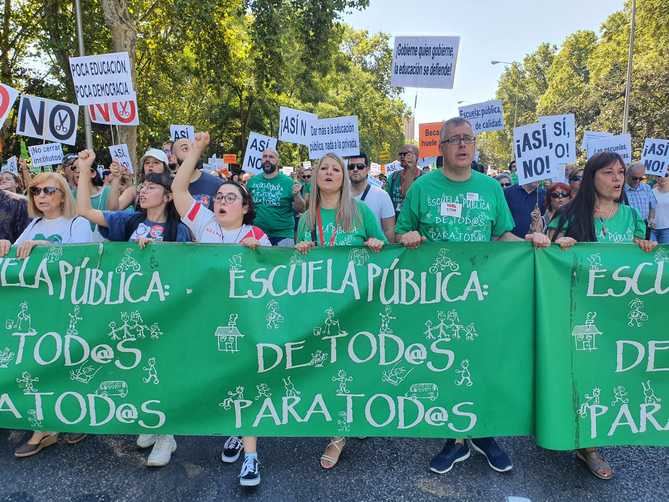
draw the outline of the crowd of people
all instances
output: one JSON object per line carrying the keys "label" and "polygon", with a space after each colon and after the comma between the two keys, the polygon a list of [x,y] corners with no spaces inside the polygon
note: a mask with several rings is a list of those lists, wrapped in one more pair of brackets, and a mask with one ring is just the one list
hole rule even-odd
{"label": "crowd of people", "polygon": [[[227,180],[203,171],[201,160],[209,145],[209,134],[197,133],[193,141],[183,139],[147,150],[140,160],[136,184],[114,159],[104,179],[95,166],[96,152],[88,150],[66,156],[58,170],[31,176],[23,162],[20,177],[5,171],[0,178],[0,256],[5,256],[13,245],[19,258],[27,258],[35,246],[105,241],[134,241],[141,247],[160,241],[236,244],[252,248],[260,246],[293,247],[305,254],[313,247],[364,246],[375,252],[392,243],[414,249],[426,241],[530,241],[537,247],[547,247],[553,242],[566,249],[578,242],[633,242],[647,252],[660,243],[669,243],[669,177],[646,181],[643,165],[626,166],[619,154],[604,152],[591,157],[583,167],[569,166],[566,182],[518,185],[514,162],[507,172],[491,177],[472,168],[477,141],[470,123],[460,117],[444,121],[440,134],[440,167],[434,170],[418,168],[419,152],[415,145],[405,144],[397,154],[402,168],[388,175],[384,190],[369,183],[370,163],[365,152],[347,159],[328,153],[311,168],[300,169],[293,178],[282,173],[279,152],[269,148],[262,153],[262,172],[252,177],[233,174]],[[442,450],[429,462],[431,471],[444,474],[469,457],[472,449],[484,454],[491,468],[501,473],[512,469],[511,459],[492,437],[467,440],[447,440]],[[225,442],[221,460],[234,463],[244,454],[239,483],[252,487],[260,482],[256,437],[229,437]],[[151,449],[146,465],[165,466],[178,445],[172,435],[139,435],[137,446]],[[57,432],[37,431],[14,452],[17,457],[28,457],[57,442]],[[612,479],[613,470],[596,449],[581,449],[575,454],[600,479]],[[347,439],[336,436],[329,441],[319,462],[324,469],[336,467]],[[65,442],[75,443],[85,438],[84,434],[66,434]]]}

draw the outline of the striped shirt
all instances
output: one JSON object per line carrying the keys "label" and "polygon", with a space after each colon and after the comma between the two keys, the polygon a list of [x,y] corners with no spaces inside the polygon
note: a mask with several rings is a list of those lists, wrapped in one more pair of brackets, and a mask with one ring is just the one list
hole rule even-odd
{"label": "striped shirt", "polygon": [[649,213],[650,209],[654,209],[657,205],[657,201],[652,189],[650,186],[641,182],[637,188],[632,188],[626,183],[624,189],[630,206],[638,210],[643,220],[648,221]]}

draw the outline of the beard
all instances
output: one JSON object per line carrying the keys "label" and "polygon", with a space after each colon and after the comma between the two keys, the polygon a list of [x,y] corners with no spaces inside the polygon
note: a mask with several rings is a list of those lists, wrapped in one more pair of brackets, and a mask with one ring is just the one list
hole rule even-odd
{"label": "beard", "polygon": [[277,167],[278,167],[277,164],[273,164],[269,162],[266,162],[262,164],[263,173],[267,174],[271,174],[276,171]]}

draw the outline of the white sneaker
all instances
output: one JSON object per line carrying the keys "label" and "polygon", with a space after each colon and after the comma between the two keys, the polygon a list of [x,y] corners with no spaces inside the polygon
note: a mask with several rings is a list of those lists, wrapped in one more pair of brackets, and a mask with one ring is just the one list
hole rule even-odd
{"label": "white sneaker", "polygon": [[167,465],[170,461],[172,453],[177,449],[177,443],[172,435],[159,435],[157,438],[154,446],[147,460],[146,465],[153,467],[161,467]]}
{"label": "white sneaker", "polygon": [[143,449],[148,448],[156,443],[157,438],[158,440],[158,435],[152,434],[140,434],[137,439],[136,443],[138,447]]}

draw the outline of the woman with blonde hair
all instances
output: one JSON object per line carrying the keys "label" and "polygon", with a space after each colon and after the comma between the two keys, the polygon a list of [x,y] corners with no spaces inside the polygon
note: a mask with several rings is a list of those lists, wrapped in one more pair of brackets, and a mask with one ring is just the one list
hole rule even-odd
{"label": "woman with blonde hair", "polygon": [[[25,259],[29,256],[33,248],[38,245],[55,245],[92,242],[92,233],[88,221],[76,215],[75,205],[67,182],[63,176],[57,173],[50,172],[39,174],[33,178],[27,191],[28,199],[28,214],[34,218],[14,243],[17,248],[17,257]],[[58,436],[57,432],[34,431],[30,439],[15,450],[15,456],[20,458],[35,455],[43,449],[56,443]],[[84,439],[86,434],[66,434],[65,441],[70,444],[74,444]],[[6,255],[10,248],[9,241],[0,241],[0,257]]]}
{"label": "woman with blonde hair", "polygon": [[[309,208],[301,217],[298,227],[298,242],[295,249],[304,254],[311,248],[317,246],[324,247],[364,245],[374,252],[379,251],[387,241],[377,218],[364,202],[359,202],[352,197],[350,181],[343,160],[335,154],[329,153],[322,158],[311,179],[311,194]],[[346,437],[335,437],[330,440],[320,460],[322,469],[332,469],[338,462],[346,441]]]}

